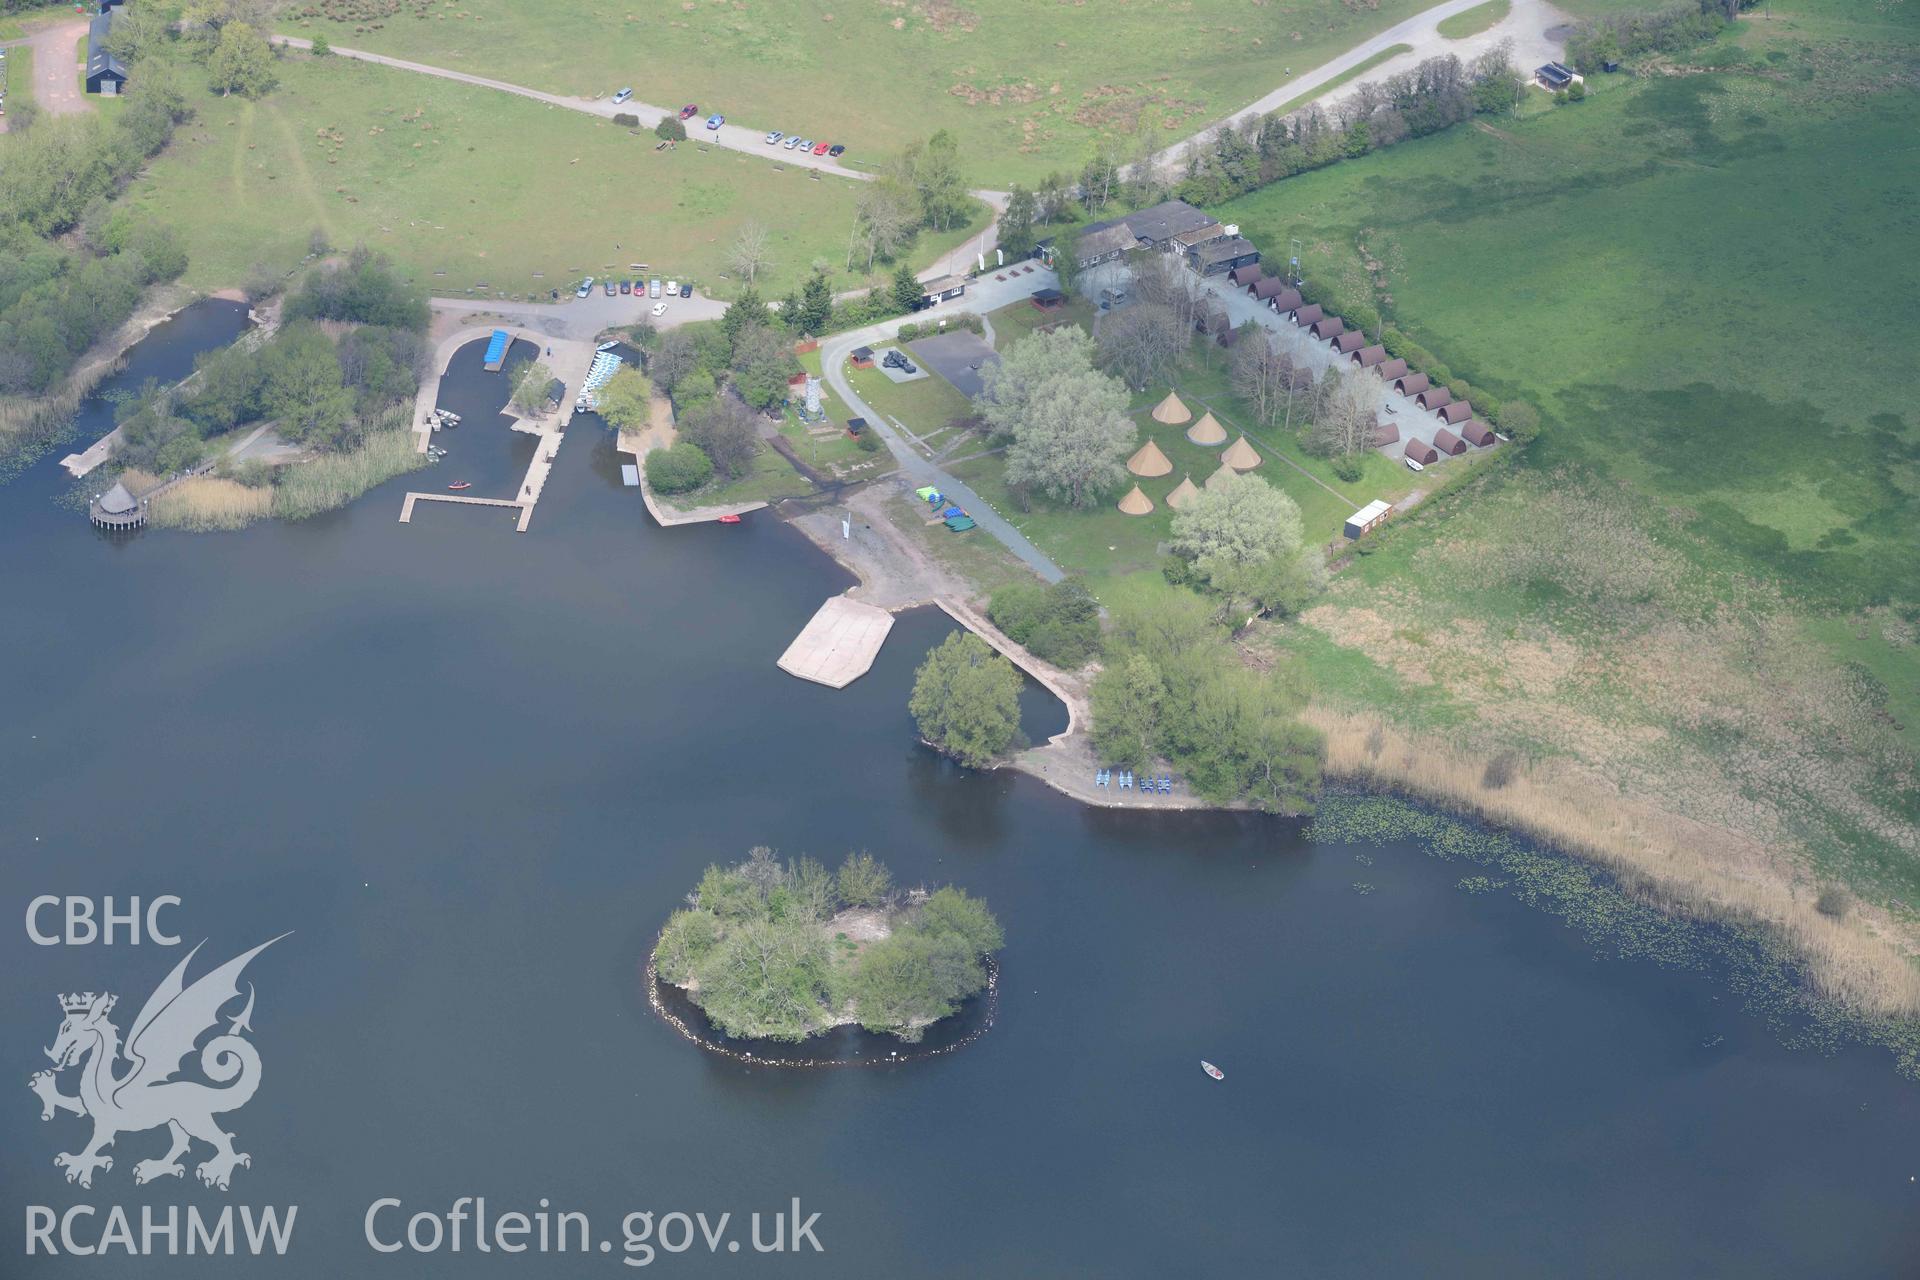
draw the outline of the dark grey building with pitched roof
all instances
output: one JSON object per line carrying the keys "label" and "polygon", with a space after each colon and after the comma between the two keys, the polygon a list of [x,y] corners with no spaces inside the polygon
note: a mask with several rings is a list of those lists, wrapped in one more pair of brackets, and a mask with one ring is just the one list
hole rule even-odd
{"label": "dark grey building with pitched roof", "polygon": [[1187,252],[1187,258],[1193,269],[1203,276],[1220,274],[1258,263],[1261,253],[1249,240],[1237,236],[1197,246]]}
{"label": "dark grey building with pitched roof", "polygon": [[115,12],[111,7],[92,19],[89,29],[85,78],[86,92],[115,97],[123,89],[128,78],[126,67],[108,51],[106,46]]}

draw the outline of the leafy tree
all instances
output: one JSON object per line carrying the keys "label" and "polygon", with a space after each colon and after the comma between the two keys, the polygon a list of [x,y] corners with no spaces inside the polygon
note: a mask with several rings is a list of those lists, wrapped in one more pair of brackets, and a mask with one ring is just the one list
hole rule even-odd
{"label": "leafy tree", "polygon": [[957,632],[930,652],[918,671],[909,706],[924,739],[969,767],[980,767],[990,763],[1013,745],[1019,735],[1019,676],[1012,664],[971,633]]}
{"label": "leafy tree", "polygon": [[1272,812],[1309,813],[1320,776],[1321,743],[1318,734],[1298,719],[1302,695],[1288,683],[1287,668],[1266,674],[1246,669],[1201,600],[1183,593],[1116,609],[1104,668],[1092,686],[1093,735],[1105,759],[1133,768],[1162,758],[1171,761],[1200,795],[1221,804],[1243,799]]}
{"label": "leafy tree", "polygon": [[837,873],[836,885],[838,897],[850,906],[870,908],[885,905],[893,891],[892,877],[887,868],[868,852],[849,853]]}
{"label": "leafy tree", "polygon": [[324,448],[342,444],[352,425],[355,407],[354,396],[345,383],[333,343],[316,326],[303,324],[286,326],[267,348],[260,403],[266,416],[277,421],[281,433],[291,440]]}
{"label": "leafy tree", "polygon": [[990,618],[1009,638],[1043,659],[1069,670],[1079,667],[1098,649],[1100,642],[1099,604],[1081,583],[1070,579],[1055,584],[1015,583],[992,593],[988,610]]}
{"label": "leafy tree", "polygon": [[691,980],[700,964],[713,950],[722,936],[721,923],[710,910],[682,910],[674,913],[663,930],[654,952],[657,972],[669,982],[682,985]]}
{"label": "leafy tree", "polygon": [[675,116],[669,115],[662,118],[653,129],[657,137],[663,140],[676,142],[686,140],[688,136],[684,123]]}
{"label": "leafy tree", "polygon": [[[170,38],[172,17],[164,6],[128,4],[120,7],[115,15],[107,36],[106,47],[112,55],[129,64],[139,61]],[[148,68],[142,67],[141,72],[143,76]]]}
{"label": "leafy tree", "polygon": [[760,449],[759,416],[735,397],[722,395],[683,418],[681,429],[683,437],[698,446],[711,460],[716,470],[728,477],[737,477],[747,470]]}
{"label": "leafy tree", "polygon": [[1031,256],[1036,244],[1035,225],[1038,219],[1037,203],[1033,193],[1016,183],[1011,190],[1006,208],[999,218],[999,245],[1009,258],[1017,260]]}
{"label": "leafy tree", "polygon": [[350,253],[346,263],[317,266],[308,272],[299,291],[287,302],[288,319],[310,318],[349,321],[420,331],[426,330],[431,312],[421,291],[399,277],[385,257],[361,245]]}
{"label": "leafy tree", "polygon": [[891,283],[891,299],[895,312],[910,313],[917,310],[927,293],[909,264],[902,263],[895,270]]}
{"label": "leafy tree", "polygon": [[315,58],[322,58],[330,56],[333,52],[330,42],[324,32],[319,32],[311,39],[310,52]]}
{"label": "leafy tree", "polygon": [[651,388],[645,375],[630,367],[623,367],[600,388],[598,414],[618,431],[638,431],[648,426],[651,420]]}
{"label": "leafy tree", "polygon": [[1017,486],[1034,486],[1077,507],[1091,506],[1125,478],[1124,461],[1137,438],[1137,428],[1127,413],[1129,396],[1123,384],[1093,368],[1091,339],[1075,326],[1032,334],[1011,346],[999,363],[988,367],[978,402],[990,427],[1014,438],[1007,452],[1006,481]]}
{"label": "leafy tree", "polygon": [[1253,474],[1240,474],[1204,490],[1172,519],[1175,548],[1198,563],[1240,565],[1296,554],[1303,544],[1303,528],[1299,510],[1292,498]]}
{"label": "leafy tree", "polygon": [[975,955],[986,955],[1000,950],[1004,944],[1004,934],[985,903],[952,886],[946,886],[934,892],[920,908],[914,927],[921,932],[956,937]]}
{"label": "leafy tree", "polygon": [[1541,419],[1538,410],[1528,402],[1517,400],[1509,400],[1503,404],[1497,418],[1497,423],[1505,434],[1515,441],[1525,442],[1537,437],[1541,426]]}
{"label": "leafy tree", "polygon": [[211,87],[225,97],[236,91],[247,97],[259,97],[274,88],[273,53],[265,38],[247,22],[232,22],[221,28],[217,42],[207,63]]}
{"label": "leafy tree", "polygon": [[742,329],[735,339],[731,366],[731,382],[734,389],[745,402],[754,408],[765,410],[782,401],[786,397],[789,378],[801,370],[787,338],[779,331],[765,324]]}
{"label": "leafy tree", "polygon": [[653,381],[663,392],[673,395],[682,378],[699,366],[700,361],[697,342],[693,334],[684,329],[674,329],[662,335],[657,347],[647,358],[646,368]]}
{"label": "leafy tree", "polygon": [[521,363],[518,367],[509,370],[509,382],[514,388],[510,400],[512,407],[529,416],[543,412],[547,402],[547,387],[554,377],[551,368],[542,362],[536,360]]}
{"label": "leafy tree", "polygon": [[667,448],[653,450],[645,456],[645,470],[648,483],[657,493],[668,494],[685,493],[699,488],[711,480],[714,470],[713,463],[698,447],[687,441],[680,441]]}
{"label": "leafy tree", "polygon": [[1141,768],[1152,762],[1159,728],[1161,708],[1167,694],[1157,668],[1146,655],[1136,652],[1129,655],[1123,665],[1106,667],[1093,683],[1091,694],[1094,741],[1102,759],[1124,768]]}

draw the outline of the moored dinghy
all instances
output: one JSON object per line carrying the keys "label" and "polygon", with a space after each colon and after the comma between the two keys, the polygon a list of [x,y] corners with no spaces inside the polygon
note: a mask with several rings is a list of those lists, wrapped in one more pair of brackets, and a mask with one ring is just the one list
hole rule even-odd
{"label": "moored dinghy", "polygon": [[1224,1072],[1219,1068],[1210,1062],[1203,1060],[1201,1064],[1205,1073],[1216,1081],[1220,1081],[1224,1080]]}

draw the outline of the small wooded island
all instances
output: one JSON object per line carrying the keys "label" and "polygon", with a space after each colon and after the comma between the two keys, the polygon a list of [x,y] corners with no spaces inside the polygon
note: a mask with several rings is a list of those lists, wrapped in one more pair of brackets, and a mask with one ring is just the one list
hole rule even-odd
{"label": "small wooded island", "polygon": [[658,977],[682,989],[718,1028],[731,1037],[795,1042],[848,1023],[917,1043],[930,1024],[956,1012],[964,1000],[988,987],[990,956],[1003,945],[1003,933],[985,904],[956,888],[898,891],[886,867],[867,853],[850,855],[836,874],[809,857],[783,863],[766,847],[757,847],[736,867],[709,866],[687,908],[673,913],[652,953]]}

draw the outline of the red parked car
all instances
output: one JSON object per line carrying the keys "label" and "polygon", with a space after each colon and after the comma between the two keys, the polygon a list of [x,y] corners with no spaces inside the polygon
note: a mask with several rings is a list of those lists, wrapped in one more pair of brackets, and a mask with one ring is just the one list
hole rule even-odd
{"label": "red parked car", "polygon": [[699,109],[697,104],[687,104],[679,111],[679,118],[684,121],[691,118],[698,114]]}
{"label": "red parked car", "polygon": [[830,148],[830,144],[826,142],[819,142],[814,146],[812,154],[818,157],[825,156]]}

